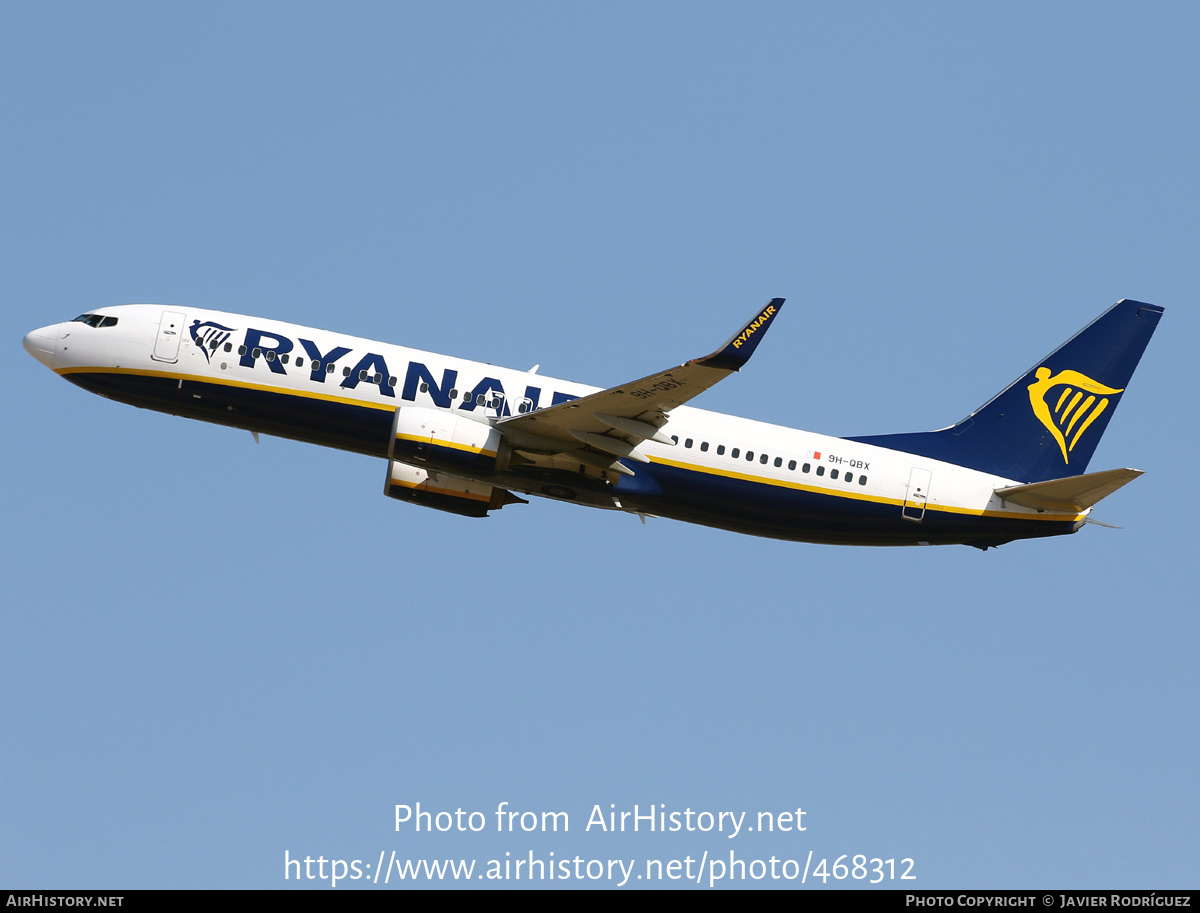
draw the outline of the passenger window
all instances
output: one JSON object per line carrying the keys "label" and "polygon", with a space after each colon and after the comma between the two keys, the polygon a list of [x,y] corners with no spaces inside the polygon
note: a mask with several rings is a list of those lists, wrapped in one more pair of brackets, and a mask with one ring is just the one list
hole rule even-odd
{"label": "passenger window", "polygon": [[395,387],[397,384],[397,378],[393,376],[394,377],[389,377],[388,382],[388,387]]}
{"label": "passenger window", "polygon": [[419,388],[420,392],[424,393],[428,391],[429,386],[427,382],[422,382]]}
{"label": "passenger window", "polygon": [[326,373],[330,374],[334,373],[335,365],[331,362],[332,363],[327,363],[326,368]]}
{"label": "passenger window", "polygon": [[769,458],[768,454],[763,453],[760,458],[760,463],[764,465],[768,463]]}
{"label": "passenger window", "polygon": [[774,461],[774,465],[777,469],[782,466],[782,458],[776,457]]}
{"label": "passenger window", "polygon": [[724,455],[725,451],[725,445],[721,444],[723,445],[718,445],[717,450],[717,455]]}
{"label": "passenger window", "polygon": [[457,389],[451,389],[449,396],[453,400],[458,397],[458,393]]}
{"label": "passenger window", "polygon": [[692,448],[693,444],[693,439],[687,438],[685,441],[685,448]]}
{"label": "passenger window", "polygon": [[279,356],[281,364],[288,364],[290,356],[287,354],[283,354]]}
{"label": "passenger window", "polygon": [[802,467],[802,472],[809,473],[811,469],[811,464],[805,462]]}
{"label": "passenger window", "polygon": [[304,364],[304,360],[303,357],[297,357],[296,362],[296,368],[302,368]]}
{"label": "passenger window", "polygon": [[863,475],[859,475],[859,482],[860,486],[865,486],[867,482],[867,478]]}
{"label": "passenger window", "polygon": [[485,405],[485,395],[481,393],[477,395],[476,402],[477,405]]}
{"label": "passenger window", "polygon": [[853,474],[848,471],[845,475],[845,482],[850,485],[853,481]]}
{"label": "passenger window", "polygon": [[238,349],[238,354],[244,356],[247,352],[247,347],[244,345],[240,345]]}
{"label": "passenger window", "polygon": [[731,452],[731,458],[736,459],[740,456],[740,448],[733,448]]}
{"label": "passenger window", "polygon": [[754,451],[747,451],[745,457],[747,461],[753,461],[754,455]]}
{"label": "passenger window", "polygon": [[359,381],[367,381],[367,372],[364,370],[359,370]]}
{"label": "passenger window", "polygon": [[351,368],[347,366],[343,368],[343,377],[349,377],[351,373]]}
{"label": "passenger window", "polygon": [[818,465],[816,471],[816,476],[823,476],[825,473],[825,467],[822,465]]}
{"label": "passenger window", "polygon": [[262,356],[262,349],[255,347],[252,352],[252,358],[256,359]]}
{"label": "passenger window", "polygon": [[706,441],[701,443],[700,448],[701,452],[707,452],[709,448],[709,443]]}
{"label": "passenger window", "polygon": [[232,351],[232,344],[227,342],[224,346],[224,352],[229,353]]}
{"label": "passenger window", "polygon": [[839,475],[839,470],[833,468],[830,473],[830,477],[834,480],[838,479]]}
{"label": "passenger window", "polygon": [[788,464],[788,469],[793,472],[797,466],[796,460],[791,460]]}
{"label": "passenger window", "polygon": [[677,445],[679,441],[679,439],[677,435],[671,435],[671,439],[673,443]]}

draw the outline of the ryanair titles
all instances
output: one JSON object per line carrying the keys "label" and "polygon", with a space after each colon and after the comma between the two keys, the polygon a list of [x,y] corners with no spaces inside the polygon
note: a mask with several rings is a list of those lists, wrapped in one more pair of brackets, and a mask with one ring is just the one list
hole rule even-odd
{"label": "ryanair titles", "polygon": [[[323,352],[316,342],[303,338],[292,339],[272,330],[248,328],[237,351],[240,367],[253,368],[261,361],[272,373],[286,376],[289,372],[306,371],[310,382],[319,384],[336,383],[342,389],[355,390],[361,385],[376,386],[383,397],[396,397],[397,377],[392,374],[384,355],[372,352],[359,355],[349,347],[336,345]],[[541,387],[526,386],[520,399],[510,400],[500,379],[484,376],[472,385],[461,383],[458,370],[447,368],[437,378],[429,367],[417,361],[408,361],[400,393],[401,400],[415,401],[418,392],[427,393],[436,406],[447,408],[457,405],[458,411],[472,412],[478,408],[495,409],[497,414],[505,416],[518,412],[529,412],[541,408]],[[208,359],[236,330],[196,320],[190,329],[193,340]],[[576,399],[571,393],[553,392],[551,405]]]}

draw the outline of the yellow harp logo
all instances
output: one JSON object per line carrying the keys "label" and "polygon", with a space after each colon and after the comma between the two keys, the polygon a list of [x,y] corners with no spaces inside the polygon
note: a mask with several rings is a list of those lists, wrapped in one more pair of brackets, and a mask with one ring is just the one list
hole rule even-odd
{"label": "yellow harp logo", "polygon": [[1124,388],[1118,389],[1107,387],[1076,371],[1066,370],[1052,376],[1049,368],[1039,367],[1035,373],[1038,381],[1028,386],[1032,409],[1039,420],[1051,433],[1059,444],[1065,463],[1069,463],[1068,454],[1091,424],[1107,409],[1110,400],[1106,397],[1123,392]]}

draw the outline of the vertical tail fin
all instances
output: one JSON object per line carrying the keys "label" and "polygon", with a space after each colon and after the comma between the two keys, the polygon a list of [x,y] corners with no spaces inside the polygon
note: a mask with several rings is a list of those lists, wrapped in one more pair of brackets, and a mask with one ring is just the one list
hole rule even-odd
{"label": "vertical tail fin", "polygon": [[983,406],[952,427],[932,432],[856,437],[852,440],[916,454],[1029,483],[1083,474],[1164,311],[1160,307],[1126,299],[1117,303]]}

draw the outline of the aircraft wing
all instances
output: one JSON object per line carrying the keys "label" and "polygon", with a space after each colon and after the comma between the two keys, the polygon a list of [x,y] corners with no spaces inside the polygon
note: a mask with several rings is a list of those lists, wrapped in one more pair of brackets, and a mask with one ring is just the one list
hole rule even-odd
{"label": "aircraft wing", "polygon": [[529,413],[504,418],[495,425],[518,450],[539,454],[568,453],[596,466],[629,472],[613,462],[619,456],[645,462],[649,461],[636,449],[647,438],[668,444],[674,443],[660,428],[667,423],[667,413],[744,367],[785,300],[775,297],[719,349],[712,354],[625,384]]}

